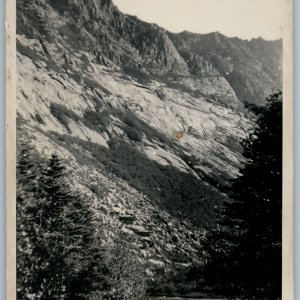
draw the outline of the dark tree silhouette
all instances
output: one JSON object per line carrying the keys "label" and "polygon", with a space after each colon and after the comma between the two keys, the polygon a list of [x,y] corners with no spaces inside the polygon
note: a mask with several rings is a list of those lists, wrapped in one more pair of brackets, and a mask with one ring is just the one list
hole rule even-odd
{"label": "dark tree silhouette", "polygon": [[241,176],[234,180],[229,192],[231,200],[225,203],[219,211],[219,220],[216,229],[208,234],[205,246],[208,256],[206,270],[206,279],[208,283],[214,286],[214,290],[229,298],[242,297],[249,299],[281,299],[281,252],[282,196],[282,94],[278,93],[270,97],[265,106],[252,108],[257,116],[256,126],[242,144],[247,162],[241,172]]}

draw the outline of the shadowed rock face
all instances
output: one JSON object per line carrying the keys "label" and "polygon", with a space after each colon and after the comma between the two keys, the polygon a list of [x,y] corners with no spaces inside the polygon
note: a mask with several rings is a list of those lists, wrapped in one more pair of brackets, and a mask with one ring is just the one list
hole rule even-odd
{"label": "shadowed rock face", "polygon": [[[251,123],[249,117],[242,112],[243,102],[263,103],[264,94],[281,85],[281,41],[268,42],[261,39],[245,41],[236,38],[230,39],[218,33],[199,35],[188,33],[172,34],[156,25],[143,22],[135,17],[124,15],[108,0],[18,0],[17,32],[18,106],[18,138],[27,140],[45,157],[55,152],[67,162],[72,186],[91,197],[91,203],[104,223],[134,238],[142,259],[150,261],[149,268],[200,261],[198,255],[204,230],[214,225],[215,210],[227,197],[221,192],[239,172],[243,163],[242,150],[239,141],[246,136]],[[107,243],[112,238],[108,231],[104,236]]]}

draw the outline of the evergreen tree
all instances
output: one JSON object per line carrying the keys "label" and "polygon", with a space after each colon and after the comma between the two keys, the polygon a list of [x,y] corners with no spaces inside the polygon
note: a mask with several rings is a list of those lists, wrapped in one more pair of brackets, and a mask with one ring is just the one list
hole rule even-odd
{"label": "evergreen tree", "polygon": [[[35,172],[31,172],[34,166],[33,159],[27,154],[20,156],[18,167],[18,195],[17,199],[18,207],[18,280],[18,299],[24,299],[29,297],[33,299],[88,299],[88,295],[94,291],[103,289],[104,285],[103,271],[104,272],[102,251],[100,247],[100,239],[94,218],[94,214],[89,205],[88,200],[72,192],[68,185],[64,166],[59,158],[54,154],[46,164],[40,163]],[[33,178],[29,179],[27,175],[32,173]]]}
{"label": "evergreen tree", "polygon": [[206,271],[206,281],[214,286],[215,290],[229,298],[239,296],[248,299],[281,299],[281,263],[282,185],[282,93],[271,96],[264,107],[256,107],[252,110],[257,114],[257,125],[247,139],[243,140],[244,157],[248,160],[245,166],[241,171],[241,176],[234,181],[230,190],[231,201],[226,202],[219,212],[219,221],[216,229],[208,234],[206,244],[208,255],[208,261]]}

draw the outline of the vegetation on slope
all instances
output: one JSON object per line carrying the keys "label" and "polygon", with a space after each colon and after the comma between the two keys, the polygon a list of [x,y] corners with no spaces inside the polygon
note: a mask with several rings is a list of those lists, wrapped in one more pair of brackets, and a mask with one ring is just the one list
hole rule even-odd
{"label": "vegetation on slope", "polygon": [[227,197],[217,190],[191,174],[180,171],[174,167],[170,166],[164,166],[152,160],[137,150],[126,141],[118,140],[113,140],[109,143],[110,149],[104,147],[96,144],[66,135],[61,135],[52,133],[52,137],[59,143],[66,143],[70,149],[69,145],[80,145],[79,150],[74,147],[71,151],[76,158],[80,163],[87,164],[91,163],[90,157],[86,158],[82,149],[87,150],[97,162],[102,164],[111,172],[127,182],[133,187],[145,194],[164,210],[181,219],[188,219],[196,226],[205,228],[209,228],[214,225],[215,216],[214,207],[220,205]]}
{"label": "vegetation on slope", "polygon": [[62,161],[55,155],[44,161],[31,149],[27,146],[19,148],[17,175],[17,281],[18,299],[87,299],[91,300],[108,299],[118,299],[122,300],[143,299],[145,292],[144,280],[145,274],[144,270],[132,251],[130,244],[117,237],[112,245],[103,247],[101,231],[104,226],[97,218],[87,197],[73,191],[68,183],[68,177]]}

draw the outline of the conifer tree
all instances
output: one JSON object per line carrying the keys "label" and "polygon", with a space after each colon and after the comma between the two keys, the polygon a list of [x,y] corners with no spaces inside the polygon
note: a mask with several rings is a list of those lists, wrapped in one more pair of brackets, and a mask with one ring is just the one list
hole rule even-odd
{"label": "conifer tree", "polygon": [[103,258],[97,226],[94,221],[94,214],[89,205],[88,200],[77,194],[73,193],[68,185],[65,169],[61,160],[54,154],[47,163],[41,163],[33,174],[34,180],[30,180],[24,176],[31,172],[33,161],[27,154],[20,157],[18,167],[18,179],[19,183],[18,198],[18,226],[20,234],[18,236],[18,286],[19,290],[18,299],[23,299],[30,297],[34,299],[87,299],[88,295],[94,291],[103,289],[104,285],[103,271],[104,273]]}
{"label": "conifer tree", "polygon": [[215,286],[215,290],[229,298],[239,296],[248,299],[280,299],[281,295],[281,235],[282,199],[282,93],[271,96],[264,107],[254,107],[257,115],[257,125],[247,139],[243,140],[244,156],[247,160],[245,167],[241,170],[241,176],[234,181],[229,193],[231,201],[227,202],[219,212],[219,220],[216,229],[207,236],[206,249],[208,253],[208,261],[206,271],[206,281]]}

